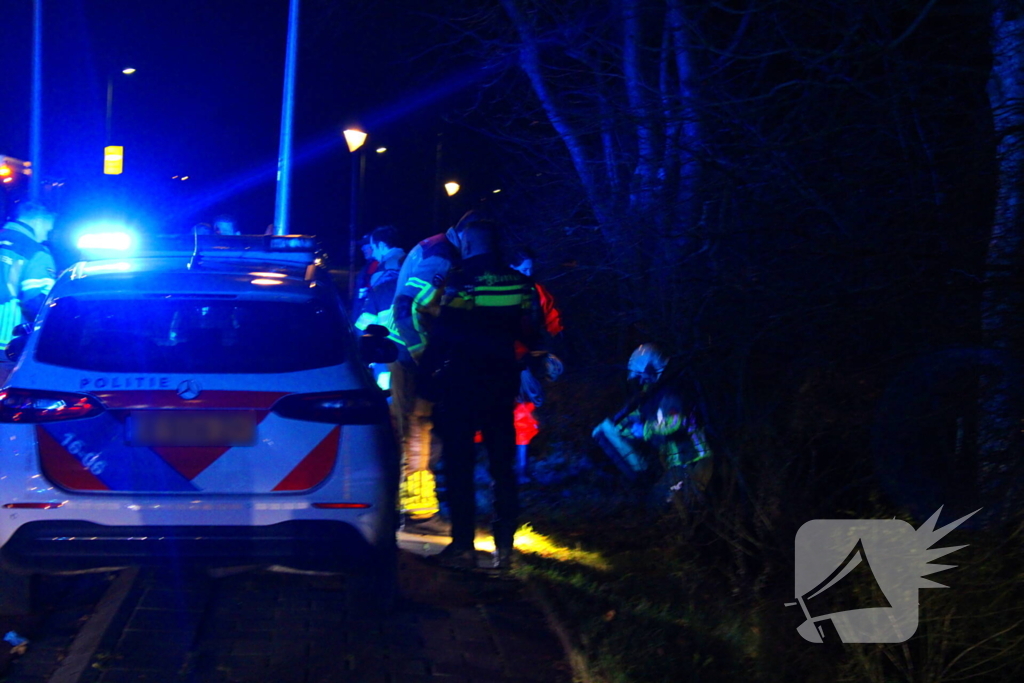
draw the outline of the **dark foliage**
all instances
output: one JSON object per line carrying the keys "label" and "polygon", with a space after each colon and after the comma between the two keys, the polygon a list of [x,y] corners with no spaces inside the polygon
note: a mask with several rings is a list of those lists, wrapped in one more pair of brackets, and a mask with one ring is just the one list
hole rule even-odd
{"label": "dark foliage", "polygon": [[[1007,455],[991,476],[979,449],[986,386],[1019,386],[1020,329],[993,354],[981,325],[988,253],[1000,186],[1000,142],[987,89],[993,64],[993,6],[986,2],[935,3],[925,0],[809,3],[792,0],[706,3],[654,0],[477,3],[467,0],[444,11],[453,45],[490,63],[495,76],[461,121],[493,135],[518,159],[501,203],[491,203],[540,254],[539,274],[565,308],[568,374],[553,394],[548,441],[598,463],[589,430],[620,400],[621,366],[636,343],[655,340],[687,363],[717,461],[711,506],[692,538],[706,544],[700,562],[724,578],[725,593],[778,604],[790,590],[792,538],[804,520],[906,514],[918,524],[942,503],[960,511],[986,506],[976,525],[998,535],[1019,484],[1019,469]],[[1018,392],[1004,389],[999,399],[1011,415],[1020,415]],[[764,628],[763,648],[782,647],[782,629]]]}

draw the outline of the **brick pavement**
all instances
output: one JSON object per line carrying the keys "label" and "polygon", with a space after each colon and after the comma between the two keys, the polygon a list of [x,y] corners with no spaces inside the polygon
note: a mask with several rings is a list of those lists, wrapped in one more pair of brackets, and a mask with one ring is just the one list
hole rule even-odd
{"label": "brick pavement", "polygon": [[[560,647],[540,613],[524,599],[518,582],[479,573],[455,572],[428,566],[411,554],[401,553],[400,580],[404,597],[395,613],[387,617],[361,617],[354,612],[342,577],[313,577],[263,572],[226,581],[219,587],[196,646],[189,679],[204,682],[278,681],[282,683],[418,683],[425,681],[452,683],[567,683],[571,678]],[[303,588],[295,590],[296,579],[302,579]]]}
{"label": "brick pavement", "polygon": [[459,572],[430,566],[411,553],[400,552],[399,574],[403,597],[393,615],[366,617],[355,607],[344,577],[304,575],[264,571],[243,573],[218,579],[144,572],[113,633],[97,652],[94,665],[82,676],[81,683],[418,683],[426,681],[450,683],[570,683],[572,676],[563,652],[539,610],[525,598],[519,581],[482,572]]}

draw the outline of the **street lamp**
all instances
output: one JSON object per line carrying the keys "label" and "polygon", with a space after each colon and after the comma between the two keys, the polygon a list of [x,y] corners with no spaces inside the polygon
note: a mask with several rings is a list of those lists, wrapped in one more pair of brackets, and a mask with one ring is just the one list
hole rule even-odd
{"label": "street lamp", "polygon": [[356,152],[364,143],[367,137],[366,133],[357,129],[345,129],[343,133],[349,152]]}
{"label": "street lamp", "polygon": [[460,184],[453,181],[449,181],[444,184],[445,191],[450,198],[460,191]]}
{"label": "street lamp", "polygon": [[367,134],[359,129],[351,128],[343,131],[343,135],[352,158],[351,194],[350,209],[349,242],[349,301],[353,301],[355,297],[355,269],[356,237],[358,217],[358,204],[359,194],[365,170],[365,156],[361,153],[356,153],[361,149],[367,138]]}

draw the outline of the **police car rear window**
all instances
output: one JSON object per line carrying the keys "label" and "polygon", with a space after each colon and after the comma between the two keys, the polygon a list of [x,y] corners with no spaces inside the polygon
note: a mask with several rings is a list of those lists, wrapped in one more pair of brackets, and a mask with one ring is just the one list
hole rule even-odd
{"label": "police car rear window", "polygon": [[347,332],[339,310],[322,301],[280,301],[194,297],[138,300],[63,297],[55,301],[45,320],[35,355],[36,361],[65,367],[106,372],[157,373],[277,373],[309,370],[343,363]]}

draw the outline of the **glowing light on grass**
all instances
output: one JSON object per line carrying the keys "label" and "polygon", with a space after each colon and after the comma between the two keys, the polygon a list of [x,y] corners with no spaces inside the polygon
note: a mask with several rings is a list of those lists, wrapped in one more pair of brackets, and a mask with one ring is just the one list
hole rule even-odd
{"label": "glowing light on grass", "polygon": [[[563,562],[571,562],[604,571],[611,569],[610,563],[598,553],[560,545],[550,538],[533,530],[531,526],[527,524],[521,527],[517,532],[514,539],[515,548],[521,552],[533,554]],[[478,534],[475,539],[475,546],[478,551],[493,552],[495,548],[493,537],[488,534]]]}

